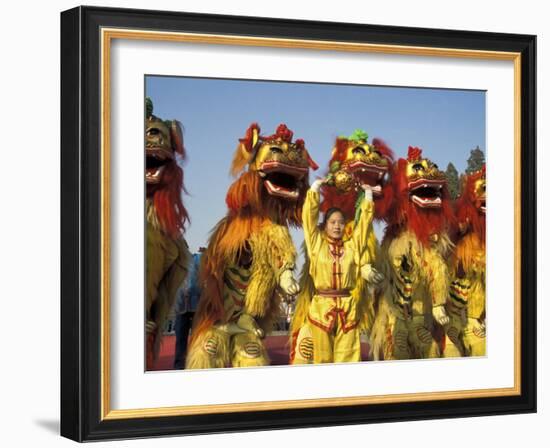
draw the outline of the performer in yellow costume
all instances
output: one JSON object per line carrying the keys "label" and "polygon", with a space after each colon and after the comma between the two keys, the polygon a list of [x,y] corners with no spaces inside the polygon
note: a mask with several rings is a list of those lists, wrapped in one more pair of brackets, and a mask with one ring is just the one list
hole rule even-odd
{"label": "performer in yellow costume", "polygon": [[478,356],[485,356],[485,234],[486,190],[485,167],[478,171],[466,176],[462,195],[456,202],[458,226],[458,234],[455,251],[451,261],[452,282],[450,288],[450,299],[447,304],[450,321],[445,327],[445,339],[443,353],[443,357]]}
{"label": "performer in yellow costume", "polygon": [[[343,240],[351,238],[356,222],[356,208],[361,202],[362,190],[358,185],[367,184],[372,188],[374,207],[374,219],[383,220],[392,200],[392,189],[390,183],[393,155],[392,150],[378,137],[368,143],[368,133],[357,128],[350,136],[341,136],[336,138],[328,165],[327,181],[322,185],[320,210],[324,215],[336,206],[345,217],[347,223]],[[308,314],[314,290],[309,270],[309,259],[305,245],[303,247],[305,262],[300,279],[301,291],[297,299],[296,307],[291,326],[291,343],[290,363],[295,364],[313,364],[313,342]],[[378,258],[379,247],[372,226],[368,226],[367,253],[370,264],[362,268],[362,277],[356,283],[355,289],[351,292],[352,296],[365,297],[361,302],[360,332],[369,335],[374,318],[374,297],[376,288],[382,280],[382,276],[375,265]]]}
{"label": "performer in yellow costume", "polygon": [[340,209],[331,209],[326,212],[321,230],[318,226],[320,195],[319,190],[324,180],[316,180],[308,192],[304,205],[302,218],[305,242],[310,263],[309,272],[315,289],[308,311],[308,320],[311,332],[314,363],[349,362],[357,362],[361,360],[359,331],[361,316],[359,301],[363,298],[352,295],[352,291],[361,277],[361,267],[368,265],[367,246],[368,235],[371,231],[374,209],[371,186],[363,184],[364,197],[358,210],[358,220],[350,239],[344,241],[345,217]]}

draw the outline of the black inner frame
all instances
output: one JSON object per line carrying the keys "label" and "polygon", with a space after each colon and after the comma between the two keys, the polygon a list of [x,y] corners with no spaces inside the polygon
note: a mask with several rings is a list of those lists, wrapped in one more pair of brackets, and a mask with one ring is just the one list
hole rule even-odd
{"label": "black inner frame", "polygon": [[[90,7],[79,7],[61,13],[61,321],[61,435],[79,441],[148,437],[157,436],[290,428],[519,413],[536,412],[536,97],[536,36],[524,35],[323,22]],[[113,420],[100,421],[101,391],[101,357],[100,334],[101,325],[100,240],[101,223],[100,126],[101,82],[100,27],[305,39],[515,52],[521,53],[521,299],[521,395],[514,396],[312,408]]]}

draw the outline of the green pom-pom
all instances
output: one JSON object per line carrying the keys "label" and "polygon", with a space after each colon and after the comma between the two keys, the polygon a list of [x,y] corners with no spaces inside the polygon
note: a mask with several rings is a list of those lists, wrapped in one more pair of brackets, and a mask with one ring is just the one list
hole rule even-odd
{"label": "green pom-pom", "polygon": [[368,135],[365,131],[360,129],[356,129],[348,138],[349,140],[356,141],[365,141],[365,143],[368,139]]}
{"label": "green pom-pom", "polygon": [[151,117],[153,114],[153,103],[150,97],[146,97],[145,101],[146,113],[146,117]]}
{"label": "green pom-pom", "polygon": [[339,161],[335,161],[331,163],[330,168],[330,172],[333,173],[339,170],[341,165]]}

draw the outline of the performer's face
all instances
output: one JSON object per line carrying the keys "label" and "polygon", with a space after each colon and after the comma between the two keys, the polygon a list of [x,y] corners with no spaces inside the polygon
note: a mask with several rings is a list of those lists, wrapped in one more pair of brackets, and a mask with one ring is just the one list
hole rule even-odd
{"label": "performer's face", "polygon": [[342,213],[338,211],[336,211],[329,216],[327,220],[325,230],[328,236],[333,239],[338,240],[342,239],[344,233],[345,225],[345,221],[344,217]]}

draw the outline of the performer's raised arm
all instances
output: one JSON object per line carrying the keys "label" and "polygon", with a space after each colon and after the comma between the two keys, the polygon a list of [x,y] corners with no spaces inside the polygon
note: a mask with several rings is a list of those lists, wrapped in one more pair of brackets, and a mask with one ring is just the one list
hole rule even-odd
{"label": "performer's raised arm", "polygon": [[308,254],[310,258],[314,257],[319,246],[321,236],[318,226],[319,213],[320,195],[320,189],[325,179],[319,179],[314,181],[307,193],[302,212],[302,223],[304,231],[304,238],[306,245]]}
{"label": "performer's raised arm", "polygon": [[372,223],[374,211],[373,194],[370,185],[365,184],[360,187],[363,189],[364,195],[357,212],[358,216],[352,235],[352,239],[355,247],[355,252],[359,258],[360,262],[365,263],[372,263],[373,260],[368,260],[364,259],[364,254],[367,253],[369,234],[373,231],[372,227]]}

